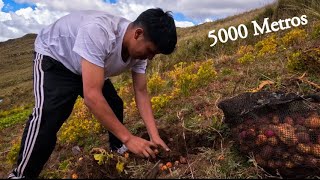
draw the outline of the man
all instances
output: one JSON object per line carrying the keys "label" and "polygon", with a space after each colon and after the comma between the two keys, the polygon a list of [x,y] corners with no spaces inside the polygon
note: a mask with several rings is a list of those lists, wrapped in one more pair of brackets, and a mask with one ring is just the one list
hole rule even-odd
{"label": "man", "polygon": [[[173,52],[177,41],[176,28],[171,13],[158,9],[149,9],[140,14],[134,22],[99,11],[78,11],[65,16],[42,30],[38,35],[35,41],[34,84],[35,106],[23,133],[17,166],[9,176],[9,178],[37,178],[52,152],[56,143],[56,135],[61,126],[69,116],[78,95],[82,96],[86,105],[100,122],[109,131],[110,148],[115,150],[121,147],[126,147],[132,152],[142,157],[155,157],[155,152],[159,146],[168,151],[170,150],[159,135],[152,112],[150,99],[147,93],[146,72],[147,59],[151,60],[156,54],[169,54]],[[117,93],[108,77],[118,75],[127,69],[131,69],[137,107],[149,133],[150,141],[132,135],[122,123],[123,119],[123,102]]]}

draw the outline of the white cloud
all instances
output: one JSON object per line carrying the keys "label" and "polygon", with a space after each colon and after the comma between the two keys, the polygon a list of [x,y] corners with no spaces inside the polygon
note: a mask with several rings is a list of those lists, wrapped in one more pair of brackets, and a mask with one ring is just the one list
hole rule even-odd
{"label": "white cloud", "polygon": [[188,17],[200,21],[198,22],[203,22],[204,19],[209,18],[221,18],[236,14],[253,9],[259,7],[261,7],[271,2],[274,2],[274,0],[248,0],[244,1],[242,0],[222,0],[224,1],[218,0],[214,1],[212,0],[202,0],[198,1],[190,0],[180,0],[179,2],[178,0],[178,5],[174,11],[183,12],[184,15]]}
{"label": "white cloud", "polygon": [[117,12],[117,8],[113,6],[115,5],[113,4],[108,4],[106,3],[102,0],[70,0],[64,1],[66,0],[16,0],[16,2],[25,3],[29,3],[36,4],[36,6],[40,7],[43,9],[47,9],[51,11],[64,11],[68,12],[76,10],[84,10],[88,9],[97,10],[101,10],[109,12]]}
{"label": "white cloud", "polygon": [[[176,26],[181,27],[186,27],[195,25],[194,22],[201,23],[206,22],[236,14],[258,7],[262,6],[275,0],[225,0],[221,1],[215,0],[200,0],[196,1],[192,0],[123,0],[118,0],[116,4],[110,4],[106,3],[102,0],[22,0],[14,0],[18,3],[27,3],[35,5],[35,9],[29,8],[24,8],[14,12],[7,13],[0,11],[0,42],[12,38],[16,38],[24,35],[28,33],[38,33],[42,27],[52,23],[59,18],[75,10],[87,10],[89,9],[106,11],[112,14],[122,16],[132,21],[143,11],[149,8],[159,7],[166,11],[170,11],[183,14],[188,20],[176,21]],[[0,9],[2,9],[5,5],[2,0],[0,0]],[[193,22],[190,21],[192,18]]]}
{"label": "white cloud", "polygon": [[176,26],[179,27],[188,27],[196,25],[192,22],[186,21],[175,21]]}
{"label": "white cloud", "polygon": [[18,16],[24,17],[27,21],[31,19],[33,19],[38,23],[43,25],[47,25],[50,24],[59,18],[67,14],[68,14],[68,12],[58,11],[50,11],[47,9],[37,8],[36,7],[34,11],[33,9],[29,7],[27,8],[21,9],[15,12],[15,14],[20,15]]}
{"label": "white cloud", "polygon": [[28,33],[38,33],[40,29],[49,24],[50,24],[60,17],[68,13],[64,12],[50,11],[47,9],[41,9],[35,8],[35,10],[31,9],[33,8],[27,7],[29,8],[24,8],[19,10],[15,12],[6,13],[2,12],[0,14],[0,28],[1,26],[0,33],[0,41],[3,41],[9,39],[20,37]]}
{"label": "white cloud", "polygon": [[8,20],[11,20],[11,15],[8,13],[0,12],[0,22]]}

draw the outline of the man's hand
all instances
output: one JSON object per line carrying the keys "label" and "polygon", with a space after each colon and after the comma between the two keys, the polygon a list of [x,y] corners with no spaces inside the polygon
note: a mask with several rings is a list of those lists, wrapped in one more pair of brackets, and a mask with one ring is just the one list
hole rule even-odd
{"label": "man's hand", "polygon": [[135,136],[131,136],[125,143],[126,147],[133,153],[139,155],[139,156],[148,158],[151,156],[152,158],[156,158],[155,152],[152,150],[156,148],[156,144],[150,141],[148,141],[142,138]]}
{"label": "man's hand", "polygon": [[166,152],[168,152],[171,150],[169,148],[163,140],[158,136],[157,137],[153,137],[151,138],[151,142],[152,142],[157,145],[157,148],[159,146],[163,148]]}

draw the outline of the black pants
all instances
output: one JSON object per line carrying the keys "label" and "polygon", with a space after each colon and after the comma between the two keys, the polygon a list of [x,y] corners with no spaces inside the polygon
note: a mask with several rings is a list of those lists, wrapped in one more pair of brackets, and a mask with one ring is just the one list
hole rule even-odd
{"label": "black pants", "polygon": [[[17,166],[9,176],[9,178],[37,178],[55,147],[57,138],[57,133],[64,122],[70,115],[78,95],[83,96],[83,90],[82,77],[73,73],[65,67],[59,62],[47,56],[35,52],[33,75],[34,77],[34,87],[35,105],[24,130],[21,143],[21,147],[18,158]],[[103,87],[103,94],[108,103],[119,120],[123,123],[123,100],[119,97],[110,80],[106,80]],[[109,138],[110,148],[115,149],[121,147],[122,143],[113,134],[109,132]]]}

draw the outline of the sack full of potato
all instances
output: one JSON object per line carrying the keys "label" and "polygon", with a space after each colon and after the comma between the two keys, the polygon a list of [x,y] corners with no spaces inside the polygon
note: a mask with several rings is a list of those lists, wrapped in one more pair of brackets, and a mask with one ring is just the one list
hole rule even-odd
{"label": "sack full of potato", "polygon": [[305,177],[315,175],[320,175],[320,94],[315,94],[302,96],[292,93],[273,92],[263,91],[264,92],[244,93],[237,96],[220,101],[218,107],[223,110],[225,121],[231,129],[232,137],[241,152],[247,155],[252,155],[259,166],[271,173],[279,173],[284,177]]}

